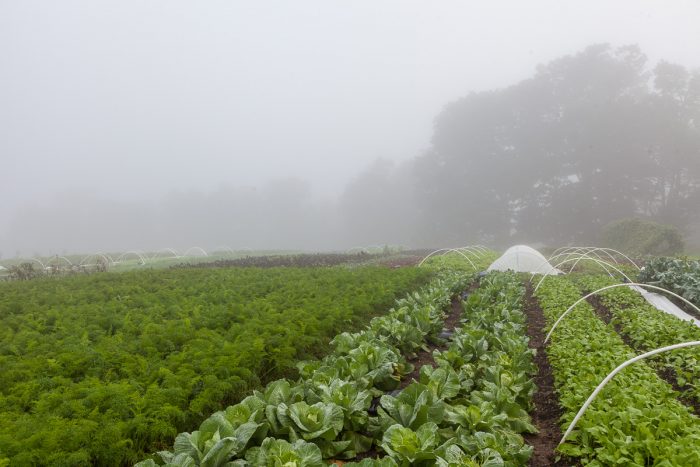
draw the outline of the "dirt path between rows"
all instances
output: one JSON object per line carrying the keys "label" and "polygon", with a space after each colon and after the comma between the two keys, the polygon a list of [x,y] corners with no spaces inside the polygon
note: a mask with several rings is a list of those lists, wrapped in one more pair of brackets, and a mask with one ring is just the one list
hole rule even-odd
{"label": "dirt path between rows", "polygon": [[558,396],[555,390],[552,369],[548,361],[544,343],[545,318],[537,300],[532,294],[532,288],[531,284],[526,284],[526,291],[524,309],[527,319],[527,331],[529,338],[529,347],[536,350],[535,362],[538,368],[538,372],[534,379],[537,389],[534,395],[534,410],[530,413],[533,423],[540,432],[536,434],[525,434],[524,438],[529,445],[533,446],[533,453],[529,463],[529,467],[543,467],[576,465],[575,463],[564,459],[556,461],[555,450],[562,436],[558,421],[562,414],[562,410],[558,402]]}
{"label": "dirt path between rows", "polygon": [[[399,385],[399,389],[403,389],[409,385],[414,381],[418,382],[421,368],[425,365],[430,365],[435,366],[435,361],[433,355],[433,350],[438,349],[443,350],[447,348],[447,345],[439,346],[428,344],[428,350],[421,350],[417,352],[417,357],[408,361],[414,366],[414,370],[403,379]],[[451,333],[457,328],[461,320],[463,311],[461,298],[457,295],[452,298],[449,312],[445,318],[443,329]]]}

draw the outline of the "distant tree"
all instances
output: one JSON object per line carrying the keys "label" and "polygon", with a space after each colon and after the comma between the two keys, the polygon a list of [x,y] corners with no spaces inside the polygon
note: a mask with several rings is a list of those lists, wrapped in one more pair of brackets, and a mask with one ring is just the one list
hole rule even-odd
{"label": "distant tree", "polygon": [[405,165],[396,165],[390,161],[381,158],[374,161],[369,167],[346,186],[339,203],[342,216],[342,227],[345,243],[354,246],[365,246],[383,244],[388,242],[405,243],[411,239],[417,217],[416,204],[413,198],[413,188],[416,183],[409,167]]}
{"label": "distant tree", "polygon": [[603,225],[624,217],[641,215],[682,226],[700,216],[700,99],[700,74],[663,61],[649,71],[646,57],[637,46],[614,48],[607,45],[594,45],[577,54],[560,58],[538,68],[534,77],[502,90],[474,93],[448,105],[436,118],[431,150],[414,162],[414,170],[421,175],[416,190],[425,227],[423,234],[441,244],[475,236],[498,243],[521,240],[559,243],[569,241],[593,241]]}

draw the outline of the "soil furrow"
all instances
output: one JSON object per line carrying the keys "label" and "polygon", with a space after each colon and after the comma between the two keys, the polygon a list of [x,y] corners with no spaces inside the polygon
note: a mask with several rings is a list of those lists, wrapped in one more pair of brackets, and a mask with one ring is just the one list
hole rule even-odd
{"label": "soil furrow", "polygon": [[574,465],[569,461],[564,459],[557,461],[555,451],[562,435],[558,422],[562,414],[562,410],[558,402],[558,396],[555,390],[552,369],[548,361],[544,345],[544,335],[543,330],[546,324],[542,311],[537,300],[532,294],[532,288],[531,284],[526,284],[526,291],[524,309],[527,319],[527,331],[529,338],[529,346],[536,350],[535,361],[538,368],[538,372],[534,379],[537,389],[533,397],[534,409],[531,413],[532,422],[540,432],[536,434],[523,435],[529,445],[533,446],[533,453],[529,463],[530,467],[545,467]]}
{"label": "soil furrow", "polygon": [[[433,355],[434,349],[441,349],[443,350],[447,348],[447,344],[440,346],[434,345],[429,343],[427,346],[428,350],[420,350],[414,358],[408,361],[414,366],[414,370],[410,374],[406,375],[399,385],[399,389],[403,389],[409,385],[413,380],[418,381],[420,374],[420,369],[425,365],[430,365],[435,366],[435,361]],[[458,294],[452,298],[450,309],[444,321],[444,331],[453,332],[459,324],[462,314],[462,303]]]}

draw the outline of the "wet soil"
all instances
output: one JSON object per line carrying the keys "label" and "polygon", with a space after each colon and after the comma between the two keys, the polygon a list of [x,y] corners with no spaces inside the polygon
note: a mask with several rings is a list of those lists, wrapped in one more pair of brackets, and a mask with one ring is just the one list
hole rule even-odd
{"label": "wet soil", "polygon": [[[403,389],[409,385],[414,381],[418,381],[420,373],[420,369],[425,365],[435,365],[435,361],[433,355],[433,351],[437,349],[445,350],[449,344],[446,343],[440,346],[428,344],[427,347],[428,350],[420,350],[413,359],[409,359],[409,363],[414,364],[414,369],[410,374],[406,375],[399,385],[399,389]],[[453,332],[458,326],[462,317],[463,308],[459,295],[452,298],[450,309],[444,321],[444,325],[443,329],[449,332]]]}
{"label": "wet soil", "polygon": [[380,260],[379,263],[380,265],[393,268],[407,267],[416,266],[424,258],[420,256],[411,255],[413,256],[406,256],[396,257],[384,260]]}
{"label": "wet soil", "polygon": [[555,390],[552,369],[548,361],[544,341],[545,336],[543,332],[546,323],[541,309],[537,300],[532,294],[532,288],[531,284],[526,284],[525,311],[527,319],[527,331],[529,338],[529,346],[536,350],[535,361],[539,371],[534,378],[537,389],[533,397],[534,407],[530,414],[533,423],[540,432],[536,434],[525,434],[524,438],[529,445],[533,446],[533,453],[528,466],[535,467],[566,466],[576,465],[576,462],[569,459],[561,459],[557,461],[555,450],[562,436],[558,422],[563,412],[558,401],[558,396]]}

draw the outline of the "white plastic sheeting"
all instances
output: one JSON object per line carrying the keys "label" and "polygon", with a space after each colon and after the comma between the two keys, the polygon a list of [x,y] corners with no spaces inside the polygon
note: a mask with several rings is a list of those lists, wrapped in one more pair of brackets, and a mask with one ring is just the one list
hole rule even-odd
{"label": "white plastic sheeting", "polygon": [[489,266],[488,271],[505,271],[510,270],[518,272],[561,274],[560,270],[554,268],[542,254],[536,250],[526,245],[515,245],[506,250],[501,257],[496,260]]}
{"label": "white plastic sheeting", "polygon": [[690,321],[696,326],[700,327],[700,321],[682,310],[666,297],[652,292],[647,291],[637,286],[629,286],[633,289],[640,293],[645,299],[649,303],[660,310],[675,316],[684,321]]}

